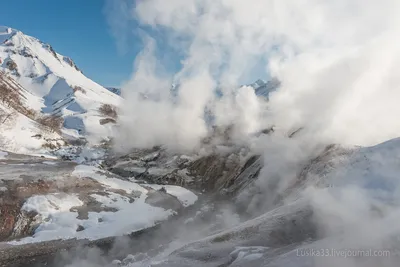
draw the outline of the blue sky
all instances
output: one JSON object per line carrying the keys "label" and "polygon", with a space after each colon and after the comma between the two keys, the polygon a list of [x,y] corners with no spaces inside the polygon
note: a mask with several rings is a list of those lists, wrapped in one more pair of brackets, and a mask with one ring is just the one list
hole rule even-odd
{"label": "blue sky", "polygon": [[123,81],[128,79],[132,71],[133,61],[140,48],[141,44],[140,40],[131,35],[127,46],[128,49],[123,53],[118,49],[115,41],[110,32],[104,12],[104,0],[71,0],[65,1],[43,0],[13,0],[7,2],[6,7],[3,3],[0,19],[0,24],[14,28],[39,39],[52,45],[56,51],[63,55],[71,57],[86,76],[105,86],[117,86]]}

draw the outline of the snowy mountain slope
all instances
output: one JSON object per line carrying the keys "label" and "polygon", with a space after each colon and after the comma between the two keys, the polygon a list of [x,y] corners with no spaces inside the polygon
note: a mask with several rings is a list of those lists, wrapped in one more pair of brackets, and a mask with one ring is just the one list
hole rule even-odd
{"label": "snowy mountain slope", "polygon": [[29,106],[34,110],[40,113],[62,116],[65,120],[64,127],[69,130],[68,133],[78,136],[83,135],[94,140],[100,139],[110,133],[110,125],[100,125],[99,120],[101,118],[98,110],[101,105],[105,104],[109,104],[113,106],[118,106],[121,98],[85,76],[71,59],[56,52],[51,46],[33,37],[26,35],[19,31],[6,27],[0,27],[0,70],[10,75],[28,91],[31,95],[29,98]]}
{"label": "snowy mountain slope", "polygon": [[61,136],[54,132],[47,129],[34,120],[34,115],[29,106],[29,101],[32,95],[28,92],[14,80],[10,77],[1,72],[0,73],[0,148],[13,152],[26,153],[38,152],[42,150],[45,145],[59,146],[63,144]]}

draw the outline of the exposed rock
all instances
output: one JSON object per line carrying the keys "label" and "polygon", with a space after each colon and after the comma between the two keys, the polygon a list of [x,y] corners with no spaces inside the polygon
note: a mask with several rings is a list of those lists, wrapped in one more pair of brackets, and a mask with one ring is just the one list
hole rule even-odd
{"label": "exposed rock", "polygon": [[239,174],[232,179],[228,181],[224,186],[223,192],[228,195],[233,196],[238,196],[239,192],[245,189],[248,189],[251,184],[257,179],[261,169],[263,167],[263,163],[259,155],[254,155],[248,159],[241,169]]}
{"label": "exposed rock", "polygon": [[13,49],[11,49],[9,48],[5,50],[6,53],[17,54],[17,52]]}
{"label": "exposed rock", "polygon": [[74,67],[77,71],[81,72],[81,70],[79,69],[71,58],[65,56],[64,55],[63,60],[72,67]]}
{"label": "exposed rock", "polygon": [[73,86],[73,91],[74,93],[79,92],[84,93],[82,94],[86,94],[86,90],[83,88],[79,86]]}
{"label": "exposed rock", "polygon": [[11,71],[17,70],[17,65],[14,61],[10,59],[11,60],[8,60],[6,64],[7,68]]}
{"label": "exposed rock", "polygon": [[100,118],[99,123],[102,125],[106,124],[111,123],[115,124],[116,122],[116,120],[112,118],[103,118],[105,119],[101,119]]}
{"label": "exposed rock", "polygon": [[7,46],[11,46],[9,47],[14,46],[14,43],[12,41],[8,40],[6,40],[5,42],[4,40],[4,44]]}
{"label": "exposed rock", "polygon": [[39,216],[34,212],[29,212],[21,211],[21,213],[17,216],[17,220],[14,226],[13,231],[10,238],[14,239],[32,235],[39,224],[42,222],[40,216]]}
{"label": "exposed rock", "polygon": [[261,133],[269,135],[270,134],[274,132],[274,127],[268,127],[270,128],[263,129],[261,132]]}
{"label": "exposed rock", "polygon": [[[183,155],[172,155],[160,148],[156,148],[149,150],[137,150],[129,154],[116,159],[107,160],[104,165],[112,172],[124,177],[131,177],[151,183],[160,184],[170,184],[188,187],[200,191],[211,192],[219,194],[229,193],[231,195],[239,190],[240,186],[245,186],[256,178],[261,167],[260,161],[257,161],[258,155],[251,157],[246,161],[242,161],[239,152],[235,151],[223,154],[215,153],[205,156],[200,157],[198,156],[190,157]],[[251,167],[253,171],[246,171],[256,160],[257,164]]]}
{"label": "exposed rock", "polygon": [[102,104],[99,108],[99,112],[102,116],[110,118],[117,119],[118,115],[117,112],[116,107],[109,104]]}
{"label": "exposed rock", "polygon": [[233,153],[226,156],[222,156],[217,154],[214,154],[195,160],[188,168],[189,175],[194,177],[198,188],[208,191],[208,192],[217,191],[217,192],[226,187],[230,185],[240,173],[242,167],[241,164],[239,154]]}
{"label": "exposed rock", "polygon": [[303,127],[301,127],[297,129],[296,130],[289,134],[289,138],[293,138],[294,137],[300,132],[303,130]]}
{"label": "exposed rock", "polygon": [[56,53],[54,49],[53,49],[51,45],[47,44],[42,44],[42,46],[50,52],[51,52],[54,57],[58,60],[60,59],[58,58]]}
{"label": "exposed rock", "polygon": [[22,205],[18,201],[14,200],[15,201],[9,201],[1,203],[0,210],[0,240],[6,240],[12,235],[17,218],[20,212],[20,209]]}
{"label": "exposed rock", "polygon": [[19,50],[18,53],[19,54],[25,57],[33,58],[35,56],[33,56],[31,51],[26,47],[24,47],[23,50]]}
{"label": "exposed rock", "polygon": [[[118,209],[105,206],[101,203],[97,201],[92,197],[89,195],[85,194],[81,194],[80,199],[80,200],[84,202],[84,205],[78,207],[74,207],[69,210],[72,211],[76,211],[78,214],[77,218],[83,220],[87,220],[89,217],[89,212],[97,212],[97,213],[105,211],[106,212],[114,212],[118,211]],[[96,194],[100,194],[103,192],[96,192]]]}

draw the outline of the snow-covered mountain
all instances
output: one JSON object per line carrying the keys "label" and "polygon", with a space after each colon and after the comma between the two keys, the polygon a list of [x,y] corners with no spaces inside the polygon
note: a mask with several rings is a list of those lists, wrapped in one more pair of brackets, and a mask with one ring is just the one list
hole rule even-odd
{"label": "snow-covered mountain", "polygon": [[119,105],[121,98],[85,76],[72,59],[56,52],[52,46],[12,28],[0,26],[0,71],[7,75],[23,88],[24,101],[28,107],[38,114],[43,114],[62,117],[64,120],[62,133],[66,136],[78,137],[83,136],[89,140],[98,141],[111,133],[113,123],[100,123],[108,115],[99,111],[102,106],[106,105],[113,108]]}

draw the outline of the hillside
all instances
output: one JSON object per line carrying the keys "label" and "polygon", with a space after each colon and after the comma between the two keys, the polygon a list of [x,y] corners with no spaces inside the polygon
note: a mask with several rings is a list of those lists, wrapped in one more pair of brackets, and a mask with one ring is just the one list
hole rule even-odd
{"label": "hillside", "polygon": [[21,153],[44,152],[49,148],[54,148],[59,147],[65,144],[57,129],[42,124],[45,117],[31,109],[29,101],[32,95],[13,79],[9,76],[0,71],[0,148],[8,151],[12,151]]}
{"label": "hillside", "polygon": [[42,114],[61,117],[64,121],[62,133],[64,137],[71,138],[85,137],[90,141],[96,142],[111,134],[112,126],[108,123],[99,123],[105,116],[98,112],[101,106],[108,105],[114,108],[120,104],[120,97],[85,76],[72,59],[56,52],[51,45],[45,43],[33,37],[26,35],[20,31],[6,27],[0,26],[0,70],[18,83],[22,88],[26,106],[38,114]]}

